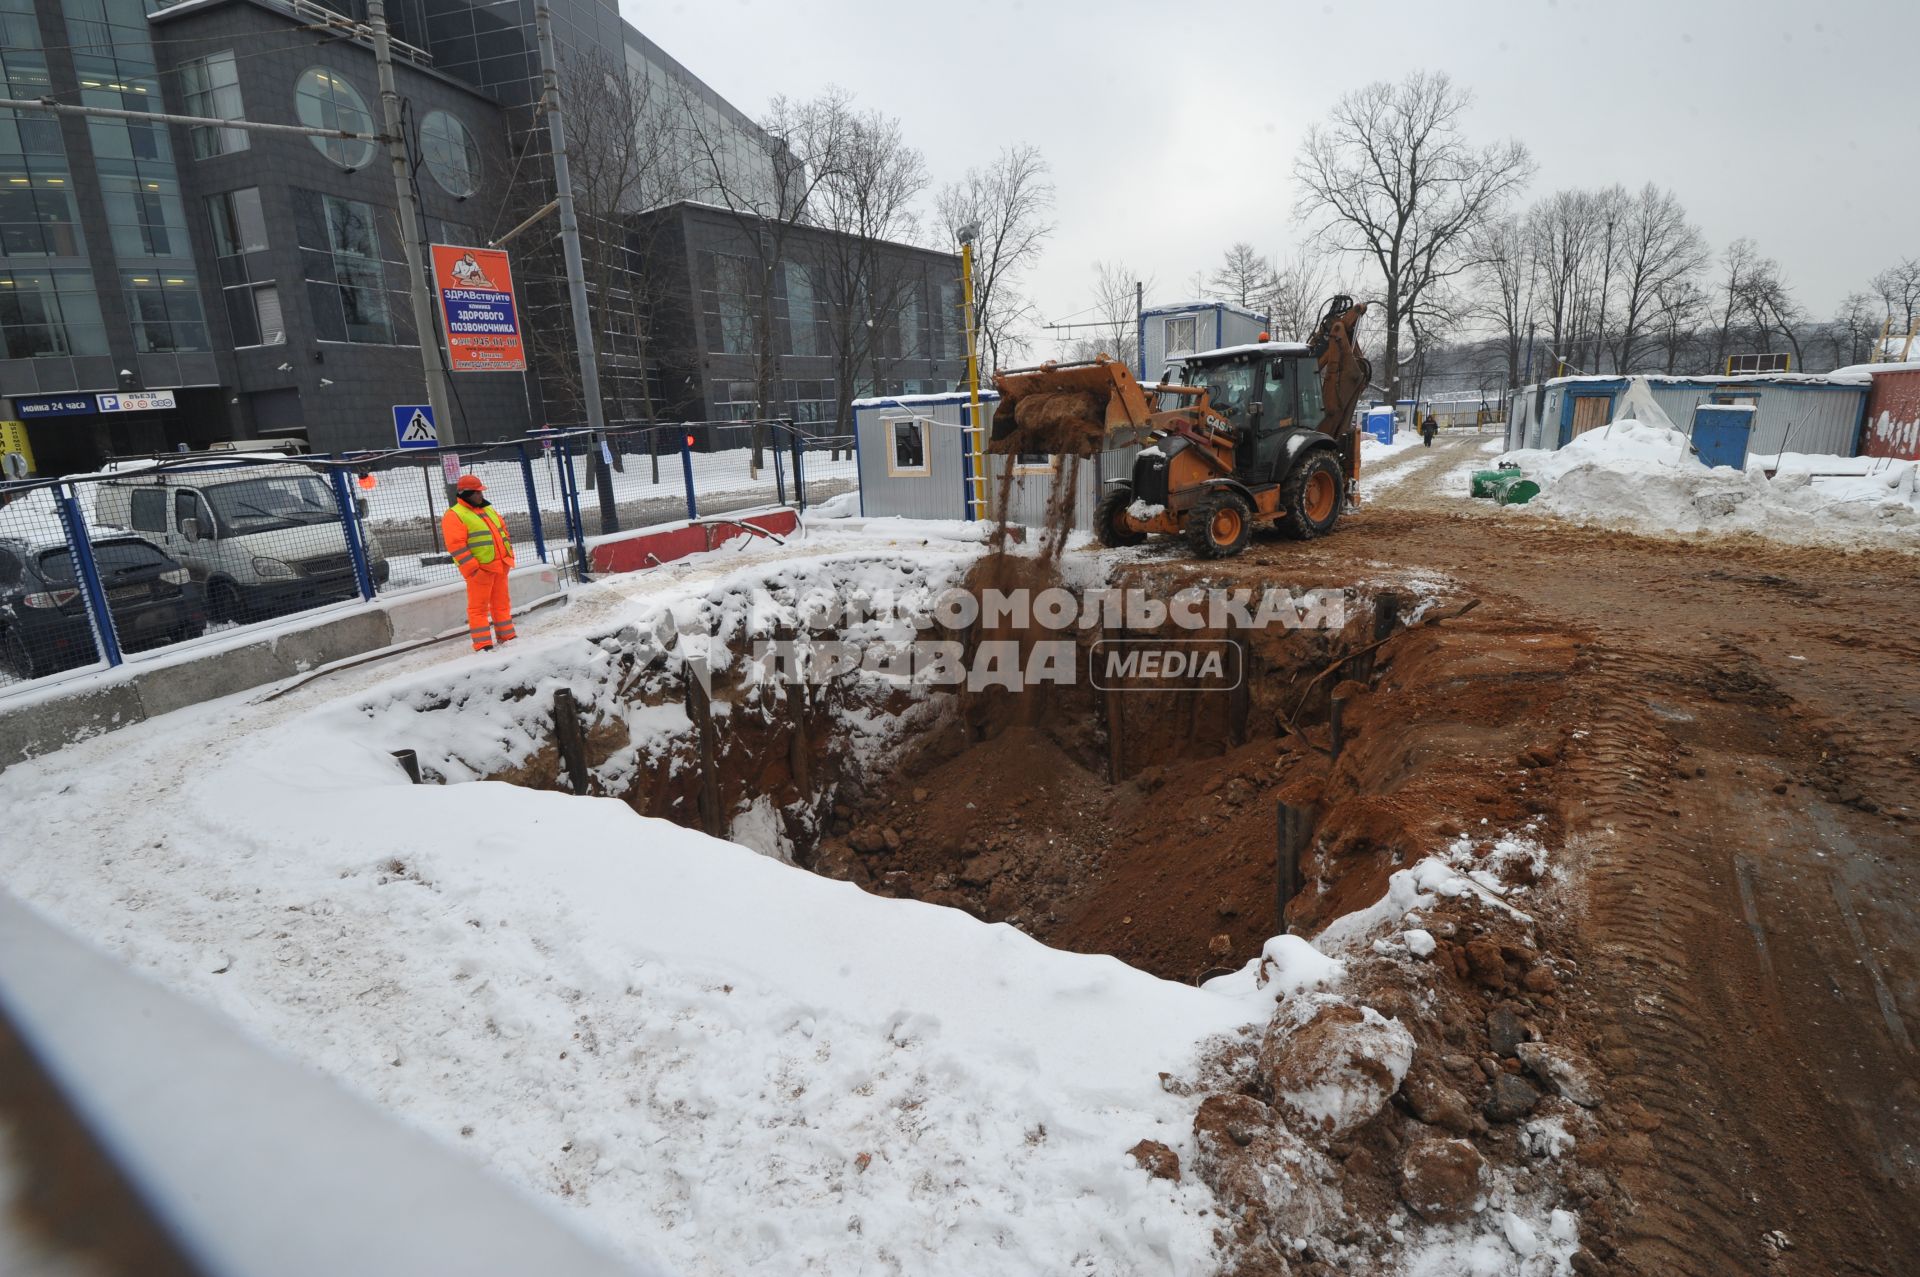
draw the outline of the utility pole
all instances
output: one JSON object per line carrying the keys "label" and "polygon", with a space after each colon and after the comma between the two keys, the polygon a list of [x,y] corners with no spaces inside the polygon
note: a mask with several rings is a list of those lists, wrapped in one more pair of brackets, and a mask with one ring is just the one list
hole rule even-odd
{"label": "utility pole", "polygon": [[536,8],[538,46],[542,65],[543,96],[550,135],[551,154],[570,305],[586,415],[593,442],[593,467],[598,489],[602,534],[620,530],[608,456],[596,350],[585,285],[583,258],[567,155],[563,115],[549,8],[543,3]]}
{"label": "utility pole", "polygon": [[409,277],[412,308],[428,401],[431,406],[439,442],[446,445],[457,441],[441,359],[440,337],[433,305],[434,292],[429,285],[424,265],[426,252],[422,243],[420,213],[414,193],[393,66],[390,37],[385,11],[385,0],[368,0],[368,24],[370,28],[383,116],[383,128],[398,200],[400,236]]}

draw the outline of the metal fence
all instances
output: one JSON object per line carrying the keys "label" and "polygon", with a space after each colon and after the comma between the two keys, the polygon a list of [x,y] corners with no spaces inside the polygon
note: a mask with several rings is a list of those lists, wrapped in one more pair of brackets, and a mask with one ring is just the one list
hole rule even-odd
{"label": "metal fence", "polygon": [[585,581],[590,540],[622,530],[776,505],[807,508],[858,484],[852,438],[815,438],[785,421],[620,426],[596,436],[580,430],[538,431],[525,438],[469,445],[323,456],[231,453],[121,461],[103,473],[0,485],[0,692],[55,673],[121,664],[128,656],[322,607],[461,581],[439,530],[457,476],[476,474],[509,529],[519,562],[552,562]]}

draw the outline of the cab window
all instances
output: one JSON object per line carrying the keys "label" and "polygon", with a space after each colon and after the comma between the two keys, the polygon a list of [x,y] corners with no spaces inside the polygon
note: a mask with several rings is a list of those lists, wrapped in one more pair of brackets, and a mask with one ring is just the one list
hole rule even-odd
{"label": "cab window", "polygon": [[1300,425],[1317,426],[1325,412],[1319,370],[1305,360],[1300,360],[1298,370],[1298,396],[1300,408]]}
{"label": "cab window", "polygon": [[144,531],[165,532],[166,525],[165,493],[158,488],[140,488],[131,493],[130,523],[134,529]]}
{"label": "cab window", "polygon": [[1263,400],[1266,425],[1272,426],[1291,419],[1294,415],[1293,393],[1289,383],[1289,374],[1294,361],[1283,358],[1266,360],[1263,390]]}
{"label": "cab window", "polygon": [[199,509],[196,492],[187,490],[176,491],[174,501],[175,530],[183,532],[186,520],[199,518]]}

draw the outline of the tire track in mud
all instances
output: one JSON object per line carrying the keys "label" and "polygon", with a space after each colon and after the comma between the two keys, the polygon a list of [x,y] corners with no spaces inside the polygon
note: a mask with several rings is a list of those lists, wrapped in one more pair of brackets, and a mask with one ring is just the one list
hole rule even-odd
{"label": "tire track in mud", "polygon": [[1711,1047],[1701,1026],[1705,1009],[1687,977],[1692,937],[1715,913],[1709,881],[1693,869],[1686,849],[1669,837],[1674,811],[1669,777],[1677,766],[1679,745],[1667,734],[1658,701],[1649,702],[1644,689],[1652,682],[1687,676],[1682,663],[1597,652],[1599,682],[1584,734],[1568,752],[1568,772],[1582,809],[1595,989],[1618,990],[1628,1001],[1603,1013],[1602,1043],[1614,1099],[1635,1098],[1657,1119],[1651,1164],[1615,1167],[1635,1206],[1618,1224],[1616,1242],[1644,1271],[1710,1276],[1744,1270],[1740,1199],[1696,1114],[1720,1107],[1718,1099],[1690,1082]]}
{"label": "tire track in mud", "polygon": [[[1637,1099],[1658,1123],[1640,1150],[1613,1140],[1611,1168],[1632,1204],[1615,1223],[1615,1243],[1634,1270],[1665,1275],[1891,1273],[1900,1271],[1898,1228],[1858,1192],[1860,1161],[1875,1163],[1888,1181],[1886,1152],[1845,1097],[1826,1090],[1782,982],[1785,971],[1809,967],[1807,902],[1754,838],[1752,781],[1734,781],[1732,758],[1712,749],[1745,720],[1765,736],[1792,737],[1791,705],[1724,648],[1691,658],[1647,651],[1599,652],[1586,731],[1567,752],[1587,879],[1586,925],[1601,1038],[1614,1104]],[[1694,774],[1700,758],[1707,759],[1715,779]],[[1826,976],[1834,998],[1852,997]],[[1669,699],[1700,710],[1698,717],[1667,703]]]}

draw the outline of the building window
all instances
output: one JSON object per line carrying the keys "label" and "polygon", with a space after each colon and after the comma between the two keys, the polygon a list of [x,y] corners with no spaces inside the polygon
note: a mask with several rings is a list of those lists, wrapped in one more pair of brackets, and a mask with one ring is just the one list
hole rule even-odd
{"label": "building window", "polygon": [[278,288],[273,284],[223,289],[235,347],[268,346],[286,344],[286,334]]}
{"label": "building window", "polygon": [[1186,316],[1166,319],[1164,323],[1165,345],[1164,353],[1169,356],[1179,353],[1191,353],[1197,351],[1197,316]]}
{"label": "building window", "polygon": [[231,256],[267,249],[268,241],[258,188],[243,188],[206,197],[213,228],[217,254]]}
{"label": "building window", "polygon": [[475,193],[479,188],[480,157],[478,148],[469,132],[459,119],[444,110],[428,112],[420,125],[419,140],[425,164],[435,181],[452,196],[463,199]]}
{"label": "building window", "polygon": [[925,475],[930,473],[925,421],[917,419],[903,418],[889,420],[890,445],[888,453],[888,474],[895,476]]}
{"label": "building window", "polygon": [[0,271],[0,357],[11,359],[70,356],[106,356],[109,350],[91,272],[81,270],[30,272]]}
{"label": "building window", "polygon": [[76,204],[64,160],[44,160],[33,156],[0,154],[0,257],[77,256],[83,254]]}
{"label": "building window", "polygon": [[[187,257],[192,254],[176,180],[142,169],[132,174],[110,171],[118,166],[100,160],[98,178],[116,257]],[[170,163],[158,171],[171,174]]]}
{"label": "building window", "polygon": [[[183,64],[179,70],[187,115],[237,120],[246,118],[233,52],[221,51]],[[196,126],[189,129],[192,154],[197,159],[244,150],[250,146],[248,133],[241,129],[224,129],[211,126]]]}
{"label": "building window", "polygon": [[831,345],[826,303],[816,295],[811,277],[804,266],[796,263],[787,263],[784,267],[789,325],[789,353],[798,356],[818,356],[830,353]]}
{"label": "building window", "polygon": [[749,353],[753,347],[754,308],[759,302],[759,271],[756,263],[745,256],[703,251],[699,255],[703,308],[706,324],[707,349],[720,353]]}
{"label": "building window", "polygon": [[151,272],[129,271],[121,274],[137,350],[143,353],[166,353],[210,349],[195,275],[190,272]]}
{"label": "building window", "polygon": [[941,320],[941,357],[950,360],[965,359],[965,335],[966,319],[962,286],[955,281],[939,284]]}
{"label": "building window", "polygon": [[401,344],[412,340],[411,333],[397,331],[395,305],[390,297],[372,205],[304,190],[296,190],[296,229],[301,247],[306,288],[318,338],[325,340],[366,344]]}
{"label": "building window", "polygon": [[[303,72],[296,83],[296,110],[299,121],[308,127],[370,134],[374,132],[373,121],[362,96],[344,76],[325,68],[314,67]],[[369,164],[374,154],[373,142],[366,140],[314,137],[310,139],[318,150],[343,168],[357,169]]]}
{"label": "building window", "polygon": [[920,289],[917,284],[906,284],[901,288],[897,313],[898,349],[899,357],[913,359],[924,357],[924,347],[921,339],[923,309]]}

